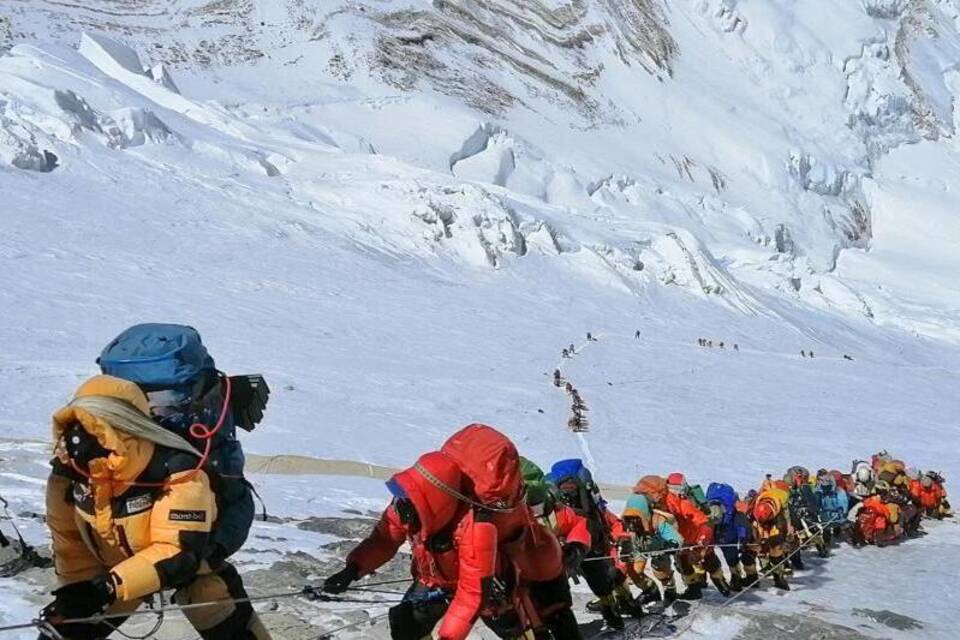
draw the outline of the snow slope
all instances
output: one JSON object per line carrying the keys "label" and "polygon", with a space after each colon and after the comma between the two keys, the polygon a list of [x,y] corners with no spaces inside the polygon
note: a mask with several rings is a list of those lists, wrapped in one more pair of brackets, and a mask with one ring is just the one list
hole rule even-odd
{"label": "snow slope", "polygon": [[[49,415],[89,373],[101,347],[128,324],[148,320],[189,322],[200,330],[223,369],[264,372],[275,391],[266,423],[244,439],[246,449],[402,466],[470,420],[494,423],[541,463],[576,454],[591,460],[601,481],[629,485],[641,474],[682,469],[695,481],[725,480],[745,489],[795,463],[842,468],[879,448],[957,479],[958,290],[954,98],[958,7],[949,0],[700,0],[613,2],[335,2],[318,9],[296,1],[0,2],[0,310],[0,428],[6,438],[45,439]],[[559,365],[590,406],[591,431],[578,438],[566,429],[569,401],[549,378]],[[311,483],[326,510],[377,498],[376,484],[343,490],[324,477]],[[946,526],[910,548],[904,567],[933,547],[953,558],[957,540]],[[870,562],[842,561],[827,568],[839,591]],[[301,481],[261,478],[287,506]],[[898,612],[926,620],[918,601]],[[559,351],[573,341],[579,353],[566,362]],[[936,637],[882,629],[883,637]],[[19,485],[9,478],[0,484],[4,496]],[[22,508],[38,510],[35,494]]]}

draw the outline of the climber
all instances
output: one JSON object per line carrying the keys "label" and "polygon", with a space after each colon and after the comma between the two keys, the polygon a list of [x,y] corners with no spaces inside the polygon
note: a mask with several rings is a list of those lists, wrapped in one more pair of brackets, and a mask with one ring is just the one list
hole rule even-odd
{"label": "climber", "polygon": [[[641,589],[640,603],[645,604],[662,600],[668,605],[678,598],[671,563],[671,552],[682,547],[683,541],[675,526],[675,521],[672,515],[663,511],[652,509],[646,496],[635,493],[628,497],[622,519],[628,537],[620,542],[620,555],[625,564],[627,574],[637,587]],[[645,569],[648,562],[651,566],[653,575],[663,588],[663,595],[655,581],[645,574]]]}
{"label": "climber", "polygon": [[876,480],[874,494],[867,497],[850,511],[848,518],[854,522],[854,526],[851,536],[851,543],[855,546],[861,546],[867,544],[875,544],[879,546],[885,546],[896,543],[901,537],[902,529],[899,525],[900,521],[900,512],[899,505],[887,501],[887,495],[892,489],[885,480]]}
{"label": "climber", "polygon": [[944,487],[944,481],[940,474],[930,471],[920,474],[919,479],[911,481],[910,493],[923,516],[938,519],[942,519],[951,515],[950,507]]}
{"label": "climber", "polygon": [[854,486],[853,491],[853,496],[858,500],[862,500],[873,494],[875,482],[877,481],[876,472],[870,463],[862,460],[855,460],[852,464],[852,469],[851,474]]}
{"label": "climber", "polygon": [[792,540],[790,561],[793,568],[800,570],[804,569],[801,548],[811,545],[815,546],[820,557],[827,557],[828,549],[821,533],[820,520],[818,510],[819,504],[813,487],[810,483],[810,472],[802,466],[795,466],[788,469],[783,481],[789,486],[789,512],[791,524],[795,534]]}
{"label": "climber", "polygon": [[689,498],[701,510],[706,511],[707,501],[701,485],[689,485],[683,473],[677,472],[673,472],[667,478],[668,491]]}
{"label": "climber", "polygon": [[842,534],[849,509],[849,501],[846,491],[837,485],[836,474],[826,470],[819,470],[817,477],[817,485],[815,492],[817,502],[819,519],[822,527],[822,535],[825,548],[829,549],[838,534]]}
{"label": "climber", "polygon": [[788,493],[779,488],[772,486],[760,491],[754,500],[751,512],[753,532],[753,554],[760,558],[761,569],[764,575],[771,575],[776,587],[782,590],[790,590],[785,574],[786,564],[786,549],[791,533],[791,529],[786,506],[788,498]]}
{"label": "climber", "polygon": [[599,598],[598,609],[607,625],[614,629],[624,628],[621,612],[638,617],[642,616],[642,609],[633,597],[625,583],[627,577],[617,568],[616,559],[619,540],[627,536],[619,519],[609,511],[590,472],[579,459],[560,460],[552,466],[548,479],[557,488],[559,499],[587,521],[592,544],[579,568],[591,591]]}
{"label": "climber", "polygon": [[684,541],[684,546],[677,558],[686,588],[680,599],[687,600],[695,600],[702,597],[702,590],[706,583],[705,574],[709,574],[716,588],[724,595],[730,595],[729,585],[723,573],[722,566],[713,548],[713,530],[706,515],[687,496],[671,491],[665,478],[653,475],[642,477],[634,487],[634,493],[645,495],[653,507],[668,512],[676,519],[677,527]]}
{"label": "climber", "polygon": [[[76,640],[106,637],[124,618],[98,623],[65,623],[61,621],[103,614],[127,614],[136,610],[145,598],[166,589],[177,589],[172,601],[180,605],[247,597],[242,580],[215,542],[220,525],[220,476],[193,445],[150,419],[148,397],[132,382],[100,374],[79,387],[72,401],[53,416],[55,456],[46,491],[46,509],[59,587],[41,616],[63,636]],[[226,603],[184,610],[186,617],[204,640],[266,639],[270,637],[249,603]]]}
{"label": "climber", "polygon": [[757,581],[757,569],[756,560],[749,545],[752,531],[750,521],[746,514],[737,509],[737,504],[740,500],[736,492],[729,484],[711,483],[708,488],[706,496],[710,521],[714,529],[714,540],[720,547],[731,575],[730,586],[731,591],[738,591]]}
{"label": "climber", "polygon": [[[391,608],[389,618],[392,638],[416,640],[428,636],[439,622],[438,637],[448,640],[464,640],[479,616],[500,635],[500,620],[514,617],[501,611],[491,612],[491,586],[498,583],[512,584],[516,574],[553,573],[545,564],[547,557],[534,552],[523,559],[530,570],[519,569],[500,547],[497,528],[484,514],[459,498],[467,490],[465,476],[451,457],[440,452],[431,452],[420,457],[415,465],[393,476],[386,484],[394,498],[371,533],[348,555],[343,569],[326,579],[323,590],[335,594],[344,592],[352,582],[373,572],[394,557],[405,541],[410,544],[412,555],[411,573],[415,581],[405,594],[403,602]],[[500,593],[501,606],[524,601],[515,590],[512,594]],[[538,581],[551,582],[553,577],[538,575]]]}

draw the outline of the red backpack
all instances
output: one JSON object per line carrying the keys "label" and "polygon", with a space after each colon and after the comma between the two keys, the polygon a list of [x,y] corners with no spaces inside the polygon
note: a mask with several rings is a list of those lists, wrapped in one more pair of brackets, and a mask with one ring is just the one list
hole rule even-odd
{"label": "red backpack", "polygon": [[507,437],[491,427],[480,424],[471,424],[451,436],[441,447],[441,452],[456,462],[465,476],[465,492],[479,504],[494,511],[511,510],[523,504],[523,485],[519,457],[516,447]]}
{"label": "red backpack", "polygon": [[519,455],[515,446],[509,438],[491,427],[481,424],[471,424],[451,436],[441,447],[441,451],[457,464],[464,476],[463,499],[474,506],[480,518],[495,525],[500,542],[514,540],[520,535],[520,529],[532,523],[526,507]]}

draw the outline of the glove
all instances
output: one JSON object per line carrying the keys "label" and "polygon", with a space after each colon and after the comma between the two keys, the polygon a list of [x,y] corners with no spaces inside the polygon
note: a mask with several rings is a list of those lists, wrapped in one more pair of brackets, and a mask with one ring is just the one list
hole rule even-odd
{"label": "glove", "polygon": [[628,557],[632,556],[634,552],[634,544],[632,539],[626,538],[619,541],[618,548],[618,554],[621,560]]}
{"label": "glove", "polygon": [[569,576],[578,575],[586,550],[581,543],[569,543],[563,549],[563,563],[567,573]]}
{"label": "glove", "polygon": [[357,580],[359,576],[355,567],[351,565],[347,565],[344,569],[332,575],[325,580],[322,590],[327,593],[340,594],[346,591],[349,587],[351,583]]}
{"label": "glove", "polygon": [[54,601],[45,607],[41,613],[41,618],[53,621],[68,619],[83,618],[102,613],[116,600],[116,591],[113,576],[102,576],[94,579],[70,584],[53,591]]}
{"label": "glove", "polygon": [[236,425],[247,431],[252,431],[263,418],[263,413],[269,399],[270,390],[262,375],[253,374],[251,375],[230,376],[231,390],[231,408]]}

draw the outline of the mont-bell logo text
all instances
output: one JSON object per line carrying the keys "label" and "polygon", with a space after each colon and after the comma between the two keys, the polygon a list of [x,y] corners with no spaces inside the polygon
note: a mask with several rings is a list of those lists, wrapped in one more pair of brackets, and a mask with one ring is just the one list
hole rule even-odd
{"label": "mont-bell logo text", "polygon": [[186,522],[206,522],[207,512],[203,510],[170,510],[169,515],[169,521]]}

